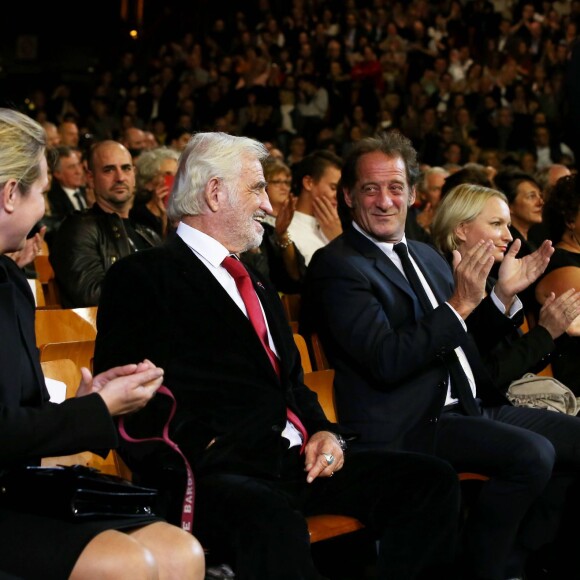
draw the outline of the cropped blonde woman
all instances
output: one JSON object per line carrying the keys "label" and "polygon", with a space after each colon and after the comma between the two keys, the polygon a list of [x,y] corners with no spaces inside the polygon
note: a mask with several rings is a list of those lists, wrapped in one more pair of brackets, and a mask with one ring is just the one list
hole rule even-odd
{"label": "cropped blonde woman", "polygon": [[[163,371],[147,361],[115,368],[93,377],[87,369],[82,369],[83,378],[76,397],[58,405],[49,402],[36,347],[34,320],[34,300],[28,284],[16,263],[4,254],[23,248],[28,233],[44,214],[45,203],[43,194],[48,180],[45,135],[41,126],[25,115],[8,109],[0,109],[0,330],[3,338],[0,357],[0,473],[15,466],[38,465],[43,456],[67,455],[90,449],[108,449],[117,445],[117,434],[113,417],[140,409],[151,399],[163,381]],[[0,497],[0,570],[22,579],[83,580],[94,578],[146,580],[150,579],[201,580],[204,576],[204,555],[199,543],[189,534],[157,517],[145,516],[141,520],[119,518],[75,523],[62,519],[21,512]]]}
{"label": "cropped blonde woman", "polygon": [[[520,303],[503,303],[504,285],[517,285],[519,293],[536,280],[544,270],[553,251],[550,242],[546,242],[535,252],[521,259],[515,257],[519,249],[520,241],[516,240],[507,251],[513,240],[510,230],[510,209],[505,196],[497,190],[477,185],[461,184],[449,191],[439,205],[432,227],[432,233],[435,245],[450,261],[454,251],[463,256],[481,240],[493,240],[493,258],[499,266],[498,280],[488,278],[487,293],[493,293],[506,313],[503,337],[491,336],[478,344],[481,352],[485,354],[489,369],[499,385],[506,389],[511,381],[519,378],[527,372],[537,372],[548,364],[550,354],[555,348],[554,340],[563,334],[573,319],[572,314],[580,310],[580,292],[568,292],[556,298],[552,293],[541,309],[537,325],[524,335],[517,330],[523,321],[523,314]],[[468,325],[473,324],[485,325],[486,320],[468,320]]]}

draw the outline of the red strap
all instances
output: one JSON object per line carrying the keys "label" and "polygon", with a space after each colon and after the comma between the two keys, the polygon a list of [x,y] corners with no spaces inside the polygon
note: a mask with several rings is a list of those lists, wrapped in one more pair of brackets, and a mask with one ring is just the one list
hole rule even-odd
{"label": "red strap", "polygon": [[161,386],[156,392],[169,396],[172,400],[172,407],[168,419],[163,428],[163,436],[138,439],[129,436],[125,428],[125,417],[121,416],[119,420],[119,430],[121,437],[127,441],[134,443],[154,441],[160,441],[164,442],[177,452],[183,458],[187,473],[187,480],[186,489],[182,506],[181,524],[181,528],[187,531],[191,532],[193,523],[195,486],[193,472],[187,459],[176,443],[171,440],[169,436],[169,425],[176,411],[176,403],[175,398],[171,391],[165,386]]}

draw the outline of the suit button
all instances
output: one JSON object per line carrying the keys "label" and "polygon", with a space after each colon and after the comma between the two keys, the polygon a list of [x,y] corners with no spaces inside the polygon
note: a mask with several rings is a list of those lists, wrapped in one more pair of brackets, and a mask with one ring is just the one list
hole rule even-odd
{"label": "suit button", "polygon": [[438,422],[438,417],[432,417],[430,418],[429,419],[429,423],[433,423],[434,424]]}
{"label": "suit button", "polygon": [[282,427],[278,425],[272,425],[271,429],[275,432],[282,432]]}

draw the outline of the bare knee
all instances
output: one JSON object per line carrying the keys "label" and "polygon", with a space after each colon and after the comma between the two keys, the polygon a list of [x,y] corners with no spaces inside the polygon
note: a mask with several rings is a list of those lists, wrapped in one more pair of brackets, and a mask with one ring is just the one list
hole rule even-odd
{"label": "bare knee", "polygon": [[205,573],[205,557],[202,547],[197,539],[189,533],[175,526],[165,523],[159,522],[133,531],[131,535],[150,550],[155,558],[159,571],[159,580],[203,580]]}
{"label": "bare knee", "polygon": [[98,535],[86,546],[76,563],[69,580],[84,580],[88,578],[99,578],[105,580],[159,580],[158,566],[153,553],[144,545],[127,534],[113,530],[109,530]]}

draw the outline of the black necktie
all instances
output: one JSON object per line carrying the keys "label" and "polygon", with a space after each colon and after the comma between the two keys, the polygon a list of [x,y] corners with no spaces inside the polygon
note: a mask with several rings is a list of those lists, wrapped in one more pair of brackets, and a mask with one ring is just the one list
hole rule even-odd
{"label": "black necktie", "polygon": [[[448,366],[451,384],[451,395],[459,400],[461,405],[466,413],[470,415],[480,415],[479,409],[473,395],[468,379],[458,358],[454,350],[448,354]],[[433,306],[418,275],[416,270],[411,261],[406,244],[401,242],[393,246],[394,250],[400,258],[406,278],[418,298],[425,313],[429,312],[433,310]]]}
{"label": "black necktie", "polygon": [[411,261],[406,244],[401,241],[393,246],[394,251],[400,258],[405,275],[410,285],[418,299],[425,313],[433,310],[433,306],[419,277]]}
{"label": "black necktie", "polygon": [[78,209],[82,211],[85,207],[85,204],[82,196],[79,190],[76,190],[73,195],[75,198],[77,203]]}

